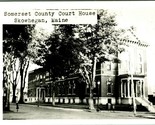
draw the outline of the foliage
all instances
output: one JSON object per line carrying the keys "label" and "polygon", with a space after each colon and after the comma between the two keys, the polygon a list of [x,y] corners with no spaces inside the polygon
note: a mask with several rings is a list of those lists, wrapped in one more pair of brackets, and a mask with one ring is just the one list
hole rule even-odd
{"label": "foliage", "polygon": [[[21,102],[23,102],[23,92],[25,85],[25,80],[27,75],[27,71],[29,64],[29,58],[31,57],[31,53],[28,50],[29,44],[32,40],[31,35],[31,31],[33,28],[33,26],[29,25],[3,25],[3,54],[4,56],[8,54],[11,56],[12,60],[15,63],[11,64],[13,63],[7,64],[10,65],[11,69],[12,72],[16,72],[17,75],[19,71],[20,72],[21,80],[20,79],[21,83]],[[14,65],[18,65],[16,63],[17,58],[19,61],[19,70],[16,70]],[[13,86],[17,86],[17,78],[15,78],[13,84],[14,82]],[[8,60],[5,57],[6,61]],[[6,66],[6,64],[3,65]],[[5,60],[4,61],[5,63]],[[13,75],[12,76],[13,78]]]}
{"label": "foliage", "polygon": [[80,46],[79,42],[78,42],[74,36],[74,28],[77,26],[73,25],[55,25],[54,31],[48,39],[42,41],[38,40],[39,44],[37,45],[38,51],[37,49],[38,53],[37,58],[36,57],[35,63],[42,66],[47,69],[50,69],[50,71],[52,74],[52,78],[64,76],[68,76],[69,74],[74,73],[74,71],[78,65],[78,49]]}

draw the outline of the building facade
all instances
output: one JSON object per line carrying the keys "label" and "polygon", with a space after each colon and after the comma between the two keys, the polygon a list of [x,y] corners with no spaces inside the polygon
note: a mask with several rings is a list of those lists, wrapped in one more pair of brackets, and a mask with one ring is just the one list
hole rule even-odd
{"label": "building facade", "polygon": [[[147,48],[148,44],[140,42],[134,35],[134,40],[122,40],[125,44],[125,51],[119,54],[118,53],[118,58],[122,61],[119,63],[108,61],[101,63],[97,63],[96,70],[96,74],[94,90],[94,102],[96,105],[99,101],[100,104],[106,105],[108,102],[114,104],[132,104],[133,92],[136,99],[136,103],[139,104],[147,102],[148,98],[147,72],[147,62],[146,58]],[[52,102],[53,90],[55,93],[55,103],[88,103],[89,93],[89,87],[86,83],[82,82],[78,76],[73,76],[64,79],[58,80],[54,83],[50,80],[49,73],[42,68],[29,72],[28,92],[28,102],[35,102],[39,101],[46,102]]]}

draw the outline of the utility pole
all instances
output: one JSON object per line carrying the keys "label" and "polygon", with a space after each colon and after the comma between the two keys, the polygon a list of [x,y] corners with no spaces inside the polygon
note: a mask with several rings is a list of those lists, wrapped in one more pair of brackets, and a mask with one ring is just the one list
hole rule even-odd
{"label": "utility pole", "polygon": [[133,70],[134,72],[133,67],[133,62],[131,56],[130,57],[130,62],[131,60],[130,64],[130,68],[131,80],[132,93],[132,97],[133,109],[134,117],[136,114],[136,108],[135,95],[134,87],[133,74]]}
{"label": "utility pole", "polygon": [[131,72],[131,78],[132,90],[132,98],[133,102],[132,100],[133,104],[133,108],[134,116],[136,115],[136,108],[135,95],[134,87],[133,74]]}
{"label": "utility pole", "polygon": [[[133,74],[133,70],[134,72],[133,67],[133,60],[130,55],[130,61],[131,59],[130,66],[131,80],[132,93],[133,105],[133,111],[135,116],[136,114],[136,108],[135,95],[134,87]],[[131,34],[135,36],[134,32],[133,34],[134,28],[135,27],[132,27],[129,29],[128,30]],[[134,55],[135,54],[131,55],[134,56]],[[136,38],[137,40],[137,37]],[[131,53],[131,52],[130,51],[130,53]]]}

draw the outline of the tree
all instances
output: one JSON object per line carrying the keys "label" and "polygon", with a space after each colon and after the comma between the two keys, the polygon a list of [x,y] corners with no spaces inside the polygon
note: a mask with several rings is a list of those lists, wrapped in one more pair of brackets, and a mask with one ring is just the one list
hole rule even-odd
{"label": "tree", "polygon": [[13,93],[13,97],[12,102],[14,102],[15,104],[16,100],[16,97],[17,89],[16,89],[18,84],[19,84],[20,77],[19,68],[20,70],[19,65],[19,60],[16,58],[15,57],[11,66],[11,74],[9,75],[11,75],[10,79],[11,77],[10,81],[12,88]]}
{"label": "tree", "polygon": [[78,48],[80,48],[79,42],[77,42],[75,37],[74,36],[74,31],[76,27],[75,25],[56,25],[55,24],[53,33],[48,37],[50,38],[45,39],[41,37],[41,39],[36,39],[37,43],[40,43],[37,45],[38,49],[38,57],[35,61],[37,64],[42,66],[47,70],[49,71],[51,80],[52,82],[53,89],[52,92],[53,101],[52,101],[54,106],[55,104],[55,82],[59,79],[66,77],[75,72],[75,68],[76,70],[79,64],[78,61]]}
{"label": "tree", "polygon": [[116,20],[115,19],[115,15],[110,15],[107,11],[103,10],[98,10],[98,12],[97,17],[98,21],[96,25],[81,25],[79,28],[79,38],[82,42],[83,40],[83,51],[79,52],[80,58],[78,59],[82,60],[81,67],[79,70],[85,80],[89,86],[90,90],[89,101],[89,108],[91,111],[95,109],[94,107],[93,100],[93,91],[95,82],[96,70],[96,63],[99,62],[101,63],[102,62],[114,60],[117,60],[117,53],[123,51],[123,48],[118,47],[121,43],[119,37],[120,39],[122,32],[123,34],[123,30],[117,30],[116,26],[117,26]]}
{"label": "tree", "polygon": [[[32,40],[31,36],[31,32],[33,28],[33,26],[29,25],[3,25],[3,53],[9,53],[12,57],[14,60],[14,64],[11,65],[12,69],[12,72],[16,72],[16,76],[12,83],[13,83],[13,90],[17,89],[16,88],[17,84],[17,77],[19,72],[20,74],[20,80],[21,84],[20,93],[20,100],[18,100],[22,103],[24,102],[23,99],[23,92],[25,85],[25,81],[27,74],[27,72],[29,64],[31,53],[29,53],[28,48],[29,44]],[[16,70],[15,67],[17,59],[19,60],[19,70]],[[14,75],[11,76],[14,77]],[[12,94],[15,95],[15,94],[16,93]],[[12,91],[14,92],[16,91]]]}
{"label": "tree", "polygon": [[12,58],[11,54],[7,53],[3,54],[3,62],[4,60],[3,65],[3,96],[4,94],[3,99],[3,110],[8,110],[9,112],[10,108],[10,102],[9,104],[10,100],[9,102],[10,98],[10,86],[11,82],[10,84],[11,78],[10,79],[11,70],[11,66],[13,61]]}

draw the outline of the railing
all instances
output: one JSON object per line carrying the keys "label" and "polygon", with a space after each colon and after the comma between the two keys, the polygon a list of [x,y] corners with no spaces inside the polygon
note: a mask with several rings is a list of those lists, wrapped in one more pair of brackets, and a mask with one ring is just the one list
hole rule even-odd
{"label": "railing", "polygon": [[146,107],[147,108],[149,112],[155,112],[155,108],[153,107],[152,103],[145,98],[136,98],[137,101],[142,104],[142,106]]}
{"label": "railing", "polygon": [[142,99],[151,106],[152,106],[152,102],[151,102],[145,98]]}

